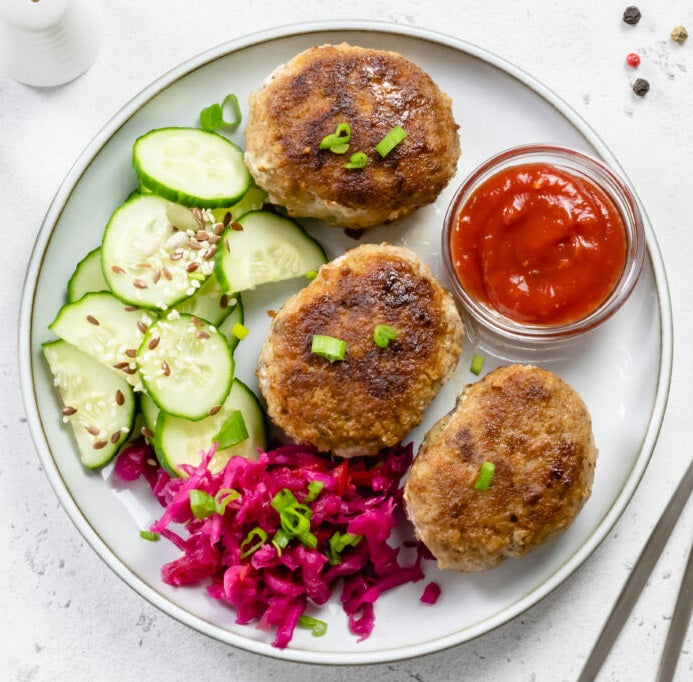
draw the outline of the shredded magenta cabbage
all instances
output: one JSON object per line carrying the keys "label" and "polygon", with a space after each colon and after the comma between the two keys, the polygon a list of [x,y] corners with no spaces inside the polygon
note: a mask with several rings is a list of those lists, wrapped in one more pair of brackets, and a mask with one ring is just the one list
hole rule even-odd
{"label": "shredded magenta cabbage", "polygon": [[[159,468],[151,472],[152,451],[149,445],[135,444],[121,453],[115,465],[117,475],[128,481],[144,474],[164,509],[163,516],[149,528],[176,544],[183,556],[162,567],[162,579],[170,585],[190,585],[208,579],[208,594],[234,607],[238,624],[257,622],[257,628],[276,631],[273,646],[284,649],[290,641],[299,618],[310,604],[324,604],[341,583],[341,600],[352,633],[361,641],[371,635],[375,620],[374,603],[383,592],[407,582],[423,579],[421,560],[431,556],[421,543],[404,542],[404,546],[416,546],[415,558],[409,563],[400,562],[400,548],[387,544],[403,502],[400,481],[412,461],[412,446],[395,446],[374,457],[345,460],[338,464],[307,446],[287,445],[259,455],[257,462],[234,456],[220,473],[213,474],[206,468],[215,451],[207,452],[199,466],[183,466],[188,478],[170,478]],[[304,503],[312,480],[324,484],[316,498],[307,503],[310,508],[310,530],[317,538],[317,548],[310,548],[293,538],[280,554],[270,540],[281,526],[279,513],[270,505],[274,495],[287,488],[300,503]],[[189,490],[200,489],[213,496],[223,489],[233,489],[241,495],[228,503],[222,516],[217,513],[198,520],[190,510]],[[330,564],[329,539],[336,533],[362,536],[355,546],[348,545],[340,552],[338,564]],[[268,539],[256,552],[241,560],[241,544],[251,530],[258,527],[265,531]],[[182,537],[167,527],[172,523],[183,524],[188,537]]]}
{"label": "shredded magenta cabbage", "polygon": [[436,603],[441,594],[441,589],[439,585],[435,582],[430,582],[425,587],[420,600],[423,603],[432,605]]}

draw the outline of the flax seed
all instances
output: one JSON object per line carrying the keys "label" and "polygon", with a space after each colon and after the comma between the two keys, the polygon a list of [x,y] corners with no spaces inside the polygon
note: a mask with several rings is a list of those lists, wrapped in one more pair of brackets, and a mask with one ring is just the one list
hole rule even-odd
{"label": "flax seed", "polygon": [[89,434],[96,436],[100,433],[100,430],[96,427],[92,425],[85,426],[85,428]]}
{"label": "flax seed", "polygon": [[92,446],[92,448],[97,450],[100,449],[104,448],[107,444],[107,442],[102,440],[98,440],[100,441],[95,441]]}
{"label": "flax seed", "polygon": [[220,236],[220,235],[215,234],[209,236],[208,241],[211,245],[213,245],[219,242],[221,237]]}
{"label": "flax seed", "polygon": [[86,318],[88,322],[94,325],[99,326],[100,324],[98,320],[94,317],[91,315],[87,315]]}
{"label": "flax seed", "polygon": [[111,434],[110,441],[113,444],[117,444],[121,437],[121,435],[120,431],[117,431]]}
{"label": "flax seed", "polygon": [[226,212],[223,219],[223,223],[224,227],[228,226],[231,221],[232,216],[230,212]]}
{"label": "flax seed", "polygon": [[190,262],[186,267],[186,272],[191,273],[195,271],[199,268],[199,263],[197,262]]}
{"label": "flax seed", "polygon": [[221,308],[224,309],[228,307],[229,301],[227,294],[223,294],[220,299],[219,303]]}
{"label": "flax seed", "polygon": [[147,333],[146,332],[148,327],[140,320],[138,320],[137,324],[138,330],[143,334]]}
{"label": "flax seed", "polygon": [[143,426],[140,432],[142,436],[143,436],[148,439],[151,440],[155,437],[155,435],[148,427],[144,426]]}
{"label": "flax seed", "polygon": [[198,317],[194,316],[192,318],[192,322],[195,326],[200,327],[204,326],[204,322]]}
{"label": "flax seed", "polygon": [[221,407],[221,405],[216,405],[212,407],[209,410],[208,415],[212,416],[216,414],[220,411]]}
{"label": "flax seed", "polygon": [[156,337],[152,338],[148,344],[148,348],[151,350],[155,349],[158,345],[160,341],[160,337]]}
{"label": "flax seed", "polygon": [[209,238],[209,233],[205,230],[198,230],[195,235],[195,239],[199,241],[205,241]]}
{"label": "flax seed", "polygon": [[225,248],[228,254],[229,252],[230,254],[230,246],[228,238],[227,238],[223,241],[225,241]]}
{"label": "flax seed", "polygon": [[129,367],[123,368],[123,370],[122,371],[129,375],[133,375],[138,371],[136,370],[138,369],[127,366]]}
{"label": "flax seed", "polygon": [[243,231],[243,226],[239,223],[235,221],[234,221],[230,223],[230,227],[235,231]]}
{"label": "flax seed", "polygon": [[181,259],[182,259],[183,255],[182,251],[176,251],[170,255],[170,259],[173,261],[177,261]]}
{"label": "flax seed", "polygon": [[118,389],[115,394],[115,401],[117,405],[122,406],[124,403],[124,396],[122,392]]}
{"label": "flax seed", "polygon": [[155,269],[153,273],[152,278],[154,284],[157,284],[161,277],[161,270],[157,268],[158,269]]}
{"label": "flax seed", "polygon": [[196,332],[196,337],[202,340],[205,340],[210,338],[210,334],[204,331],[200,331]]}
{"label": "flax seed", "polygon": [[162,271],[164,276],[166,280],[171,281],[172,279],[172,275],[168,268],[164,267]]}
{"label": "flax seed", "polygon": [[162,369],[163,375],[167,377],[170,375],[171,371],[169,366],[167,362],[164,360],[161,365]]}
{"label": "flax seed", "polygon": [[187,242],[187,246],[191,249],[195,251],[197,251],[202,249],[202,247],[199,242],[191,240]]}
{"label": "flax seed", "polygon": [[132,358],[135,358],[137,354],[137,350],[135,349],[128,349],[125,351],[125,355]]}
{"label": "flax seed", "polygon": [[215,256],[216,252],[216,247],[213,246],[210,248],[204,253],[203,258],[205,261],[209,260]]}
{"label": "flax seed", "polygon": [[198,208],[193,208],[192,210],[192,214],[195,219],[201,227],[204,226],[204,221],[202,213],[200,209]]}
{"label": "flax seed", "polygon": [[77,409],[71,406],[65,406],[62,410],[62,414],[65,416],[70,416],[74,415],[77,411]]}
{"label": "flax seed", "polygon": [[128,367],[129,367],[129,362],[121,362],[113,365],[114,369],[122,370]]}
{"label": "flax seed", "polygon": [[132,312],[138,310],[138,307],[129,305],[124,307],[124,310],[128,312]]}
{"label": "flax seed", "polygon": [[141,279],[137,278],[133,278],[133,284],[136,288],[140,289],[144,289],[148,288],[147,284]]}
{"label": "flax seed", "polygon": [[122,274],[126,272],[125,269],[120,266],[116,265],[112,265],[114,266],[111,266],[111,271],[114,273],[118,274]]}

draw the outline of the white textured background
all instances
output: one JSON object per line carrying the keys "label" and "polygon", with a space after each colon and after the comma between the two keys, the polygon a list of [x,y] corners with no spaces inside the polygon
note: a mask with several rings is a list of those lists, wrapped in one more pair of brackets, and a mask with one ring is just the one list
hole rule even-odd
{"label": "white textured background", "polygon": [[[626,3],[598,0],[569,3],[555,0],[442,0],[428,4],[419,0],[279,3],[251,0],[121,0],[104,4],[106,24],[102,50],[95,65],[83,76],[67,86],[41,90],[20,85],[0,74],[0,265],[2,284],[0,311],[0,678],[10,680],[273,680],[296,681],[328,676],[335,680],[574,680],[620,589],[692,454],[693,290],[691,199],[693,195],[693,37],[682,47],[667,39],[673,26],[683,23],[693,34],[693,5],[685,0],[639,2],[644,17],[637,27],[628,27],[619,19]],[[537,606],[495,631],[451,650],[413,660],[375,666],[326,669],[262,658],[211,640],[161,614],[120,581],[88,547],[62,511],[38,464],[23,413],[17,373],[16,324],[22,283],[33,240],[54,192],[81,150],[126,101],[169,68],[206,48],[244,34],[286,23],[328,18],[369,18],[419,26],[467,39],[515,63],[553,89],[582,115],[612,149],[638,191],[661,245],[672,294],[675,331],[674,373],[667,414],[651,464],[629,507],[603,544],[570,579]],[[654,676],[693,532],[693,510],[690,503],[599,679],[608,680],[650,680]],[[626,53],[637,50],[644,60],[636,75],[649,79],[653,88],[644,100],[633,96],[628,83],[635,75],[624,63]],[[693,680],[693,638],[689,630],[676,679]]]}

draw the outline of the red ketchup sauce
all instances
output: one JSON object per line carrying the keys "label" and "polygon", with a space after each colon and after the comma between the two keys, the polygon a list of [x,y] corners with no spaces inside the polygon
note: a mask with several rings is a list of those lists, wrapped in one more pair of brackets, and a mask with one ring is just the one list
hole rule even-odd
{"label": "red ketchup sauce", "polygon": [[454,269],[461,283],[470,295],[516,322],[540,325],[564,324],[583,318],[598,307],[617,285],[626,261],[627,240],[624,224],[617,208],[604,191],[591,181],[550,165],[539,163],[530,163],[507,168],[483,182],[472,194],[460,211],[450,236],[450,247]]}

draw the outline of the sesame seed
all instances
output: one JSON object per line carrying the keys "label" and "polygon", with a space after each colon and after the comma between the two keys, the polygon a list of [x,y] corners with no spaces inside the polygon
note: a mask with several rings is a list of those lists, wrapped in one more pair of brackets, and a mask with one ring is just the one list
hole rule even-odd
{"label": "sesame seed", "polygon": [[124,396],[122,392],[118,389],[115,394],[115,401],[117,405],[122,406],[124,403]]}
{"label": "sesame seed", "polygon": [[86,317],[87,321],[93,325],[99,326],[100,323],[99,322],[95,317],[91,315],[87,315]]}

